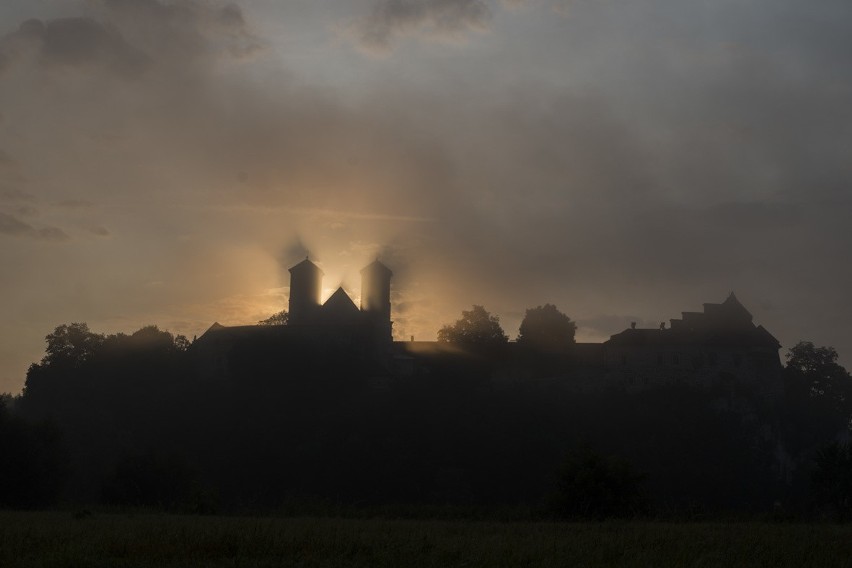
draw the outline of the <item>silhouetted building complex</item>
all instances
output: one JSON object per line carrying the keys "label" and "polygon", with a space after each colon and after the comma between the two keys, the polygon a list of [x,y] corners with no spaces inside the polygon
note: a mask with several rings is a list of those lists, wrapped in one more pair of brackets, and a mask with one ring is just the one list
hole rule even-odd
{"label": "silhouetted building complex", "polygon": [[662,324],[659,329],[638,329],[633,327],[614,335],[603,345],[605,366],[613,379],[628,386],[634,386],[682,381],[694,381],[708,385],[731,380],[749,383],[763,392],[772,391],[780,392],[781,384],[780,376],[781,366],[779,356],[780,342],[762,326],[753,324],[753,317],[732,292],[722,304],[705,303],[703,312],[682,312],[682,319],[672,319],[669,329]]}
{"label": "silhouetted building complex", "polygon": [[[249,358],[252,367],[278,368],[284,373],[296,361],[308,358],[348,359],[355,363],[371,365],[372,373],[391,378],[430,374],[430,361],[436,357],[465,356],[457,347],[436,342],[393,341],[390,292],[392,271],[377,260],[362,269],[361,307],[357,307],[341,286],[321,304],[323,271],[307,258],[290,269],[289,321],[287,325],[262,325],[227,327],[215,323],[193,344],[197,365],[205,377],[225,379],[234,376],[234,366],[245,366]],[[605,388],[638,389],[680,382],[711,386],[732,381],[748,385],[769,396],[777,395],[781,390],[779,343],[764,327],[754,325],[752,316],[732,292],[722,304],[706,303],[702,312],[683,312],[682,317],[654,329],[631,328],[614,335],[604,343],[573,343],[559,356],[550,355],[546,376],[574,381],[579,389],[589,390]],[[536,353],[522,352],[510,342],[493,375],[511,380],[530,378]]]}

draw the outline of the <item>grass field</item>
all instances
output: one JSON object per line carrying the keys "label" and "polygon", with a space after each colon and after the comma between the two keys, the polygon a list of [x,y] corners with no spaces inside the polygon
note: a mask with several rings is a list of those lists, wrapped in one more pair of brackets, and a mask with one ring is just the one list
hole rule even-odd
{"label": "grass field", "polygon": [[486,522],[285,518],[203,517],[97,514],[80,520],[68,513],[36,513],[0,512],[0,566],[7,567],[255,567],[260,566],[343,567],[436,567],[527,566],[531,567],[680,566],[852,567],[852,526],[738,523],[706,523],[684,524],[641,522],[573,523],[494,523]]}

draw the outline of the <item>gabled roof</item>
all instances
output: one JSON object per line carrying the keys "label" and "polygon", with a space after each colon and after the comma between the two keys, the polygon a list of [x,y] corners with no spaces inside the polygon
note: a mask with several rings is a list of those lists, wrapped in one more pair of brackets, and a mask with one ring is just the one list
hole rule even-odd
{"label": "gabled roof", "polygon": [[631,328],[613,335],[604,343],[615,344],[650,345],[657,344],[666,340],[670,335],[670,330],[666,329],[650,328]]}
{"label": "gabled roof", "polygon": [[739,301],[736,297],[733,291],[732,291],[725,301],[721,305],[726,312],[746,318],[750,321],[754,318],[752,315]]}
{"label": "gabled roof", "polygon": [[780,342],[769,332],[761,325],[757,327],[757,331],[756,336],[777,348],[780,348],[781,346]]}
{"label": "gabled roof", "polygon": [[341,286],[326,300],[322,307],[323,314],[347,315],[350,313],[360,313],[357,307]]}
{"label": "gabled roof", "polygon": [[307,256],[304,260],[289,268],[289,272],[292,273],[318,272],[322,276],[324,274],[321,269],[312,262],[311,262]]}
{"label": "gabled roof", "polygon": [[204,332],[206,333],[212,331],[214,331],[219,329],[223,329],[226,327],[216,322],[215,322]]}
{"label": "gabled roof", "polygon": [[360,271],[362,274],[366,272],[372,272],[384,275],[389,277],[393,274],[391,270],[377,259],[366,266]]}

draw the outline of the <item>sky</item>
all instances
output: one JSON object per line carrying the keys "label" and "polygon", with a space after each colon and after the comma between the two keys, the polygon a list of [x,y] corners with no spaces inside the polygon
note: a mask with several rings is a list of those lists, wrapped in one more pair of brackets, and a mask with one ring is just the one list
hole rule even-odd
{"label": "sky", "polygon": [[287,306],[288,268],[308,255],[325,271],[324,295],[341,285],[358,301],[360,268],[378,257],[393,270],[393,318],[396,337],[428,340],[473,304],[483,304],[514,338],[525,309],[551,302],[578,323],[578,341],[601,341],[635,323],[651,327],[734,293],[786,349],[802,339],[836,347],[846,365],[852,364],[852,72],[852,4],[845,0],[251,0],[234,3],[197,0],[4,0],[0,6],[0,392],[20,392],[28,365],[43,356],[45,336],[59,324],[82,321],[100,333],[130,332],[149,324],[193,338],[216,321],[224,325],[251,324]]}

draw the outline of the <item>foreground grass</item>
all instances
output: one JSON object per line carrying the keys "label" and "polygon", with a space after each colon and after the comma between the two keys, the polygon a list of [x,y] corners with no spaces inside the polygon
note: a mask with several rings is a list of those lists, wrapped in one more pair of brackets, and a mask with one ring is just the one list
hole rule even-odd
{"label": "foreground grass", "polygon": [[485,522],[267,518],[94,515],[80,520],[67,513],[0,513],[0,567],[254,567],[277,566],[322,567],[434,567],[527,566],[531,567],[680,566],[852,567],[852,527],[831,525],[753,524],[683,524],[636,522],[616,523],[491,523]]}

